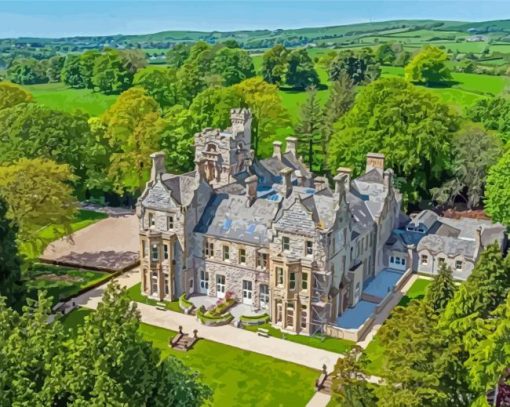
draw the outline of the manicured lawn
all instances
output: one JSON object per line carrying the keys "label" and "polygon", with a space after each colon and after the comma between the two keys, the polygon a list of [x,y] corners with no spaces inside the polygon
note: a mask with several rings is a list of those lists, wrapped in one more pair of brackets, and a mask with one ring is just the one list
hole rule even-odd
{"label": "manicured lawn", "polygon": [[[157,305],[158,301],[154,300],[142,295],[141,290],[141,282],[127,289],[127,294],[129,298],[133,301],[155,306]],[[178,300],[170,301],[163,301],[165,304],[167,309],[171,310],[176,312],[183,313],[183,312],[179,306]]]}
{"label": "manicured lawn", "polygon": [[[161,349],[163,357],[172,356],[176,357],[188,366],[200,373],[200,378],[214,390],[214,397],[211,405],[216,406],[304,406],[314,394],[314,383],[320,372],[308,368],[262,355],[206,340],[199,340],[191,351],[185,352],[176,351],[168,347],[169,338],[174,336],[175,332],[153,326],[141,324],[141,332],[145,339],[153,343],[155,347]],[[73,331],[82,322],[86,315],[93,311],[77,309],[64,318],[64,325]]]}
{"label": "manicured lawn", "polygon": [[[364,352],[364,357],[367,361],[367,372],[371,374],[380,376],[383,375],[383,366],[385,362],[385,349],[380,342],[377,333],[372,341],[368,345]],[[401,300],[398,305],[406,307],[412,300],[419,300],[423,298],[427,287],[432,281],[428,279],[418,278],[411,287],[405,296]]]}
{"label": "manicured lawn", "polygon": [[88,89],[72,89],[61,83],[48,83],[50,84],[31,85],[25,86],[33,95],[36,102],[47,106],[53,109],[69,112],[74,112],[79,110],[93,116],[99,116],[113,104],[117,97],[116,95],[105,95],[101,93],[94,92]]}
{"label": "manicured lawn", "polygon": [[53,304],[55,304],[62,298],[76,295],[81,290],[107,279],[110,275],[109,273],[79,269],[68,268],[44,264],[35,264],[30,272],[29,278],[26,284],[29,290],[29,296],[33,298],[37,297],[37,291],[41,290],[45,290],[49,296],[53,297]]}
{"label": "manicured lawn", "polygon": [[[50,225],[39,232],[39,241],[34,244],[25,244],[20,247],[20,251],[29,259],[35,259],[41,255],[47,244],[64,236],[67,234],[66,230],[60,225]],[[75,220],[71,225],[71,233],[75,232],[88,226],[98,221],[109,217],[106,214],[88,210],[78,210]]]}
{"label": "manicured lawn", "polygon": [[270,335],[277,338],[288,340],[292,342],[299,343],[308,346],[334,352],[339,353],[344,353],[350,350],[355,344],[354,342],[330,337],[319,338],[302,335],[295,335],[284,333],[278,329],[268,324],[263,324],[256,326],[246,326],[245,329],[254,332],[256,332],[258,328],[263,328],[268,330]]}

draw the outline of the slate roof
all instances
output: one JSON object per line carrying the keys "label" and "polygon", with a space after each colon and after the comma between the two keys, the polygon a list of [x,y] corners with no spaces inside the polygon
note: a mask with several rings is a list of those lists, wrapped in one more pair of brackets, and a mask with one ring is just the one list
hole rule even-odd
{"label": "slate roof", "polygon": [[192,201],[197,182],[194,176],[190,176],[189,174],[178,175],[166,174],[162,174],[162,180],[165,185],[171,192],[172,196],[176,201],[180,205],[187,206]]}
{"label": "slate roof", "polygon": [[462,255],[468,258],[475,258],[477,248],[475,241],[465,240],[432,234],[423,237],[417,245],[417,251],[426,250],[430,251],[434,255],[442,253],[450,257],[455,257],[459,255]]}

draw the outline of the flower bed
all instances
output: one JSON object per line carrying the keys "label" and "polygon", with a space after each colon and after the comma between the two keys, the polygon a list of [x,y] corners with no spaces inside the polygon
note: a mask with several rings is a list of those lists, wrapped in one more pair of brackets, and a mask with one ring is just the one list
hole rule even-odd
{"label": "flower bed", "polygon": [[193,309],[194,305],[190,301],[186,299],[186,293],[183,293],[179,298],[179,307],[186,313],[188,313]]}
{"label": "flower bed", "polygon": [[267,313],[265,314],[253,316],[241,316],[240,319],[243,325],[260,325],[268,322],[270,318],[268,314]]}
{"label": "flower bed", "polygon": [[228,324],[233,320],[233,316],[229,311],[221,315],[214,315],[207,311],[202,307],[197,310],[197,316],[200,322],[205,325],[210,326],[219,326]]}

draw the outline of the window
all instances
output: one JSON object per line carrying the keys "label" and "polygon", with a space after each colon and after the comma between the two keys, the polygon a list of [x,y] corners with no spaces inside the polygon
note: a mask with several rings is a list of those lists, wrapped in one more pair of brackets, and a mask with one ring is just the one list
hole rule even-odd
{"label": "window", "polygon": [[313,255],[313,242],[311,241],[306,241],[305,244],[305,253],[308,257],[309,256]]}
{"label": "window", "polygon": [[225,293],[225,276],[221,275],[217,275],[216,278],[216,287],[217,293]]}
{"label": "window", "polygon": [[400,265],[401,261],[400,257],[396,257],[395,260],[395,264]]}
{"label": "window", "polygon": [[445,258],[442,258],[442,257],[438,259],[438,262],[440,265],[445,263]]}
{"label": "window", "polygon": [[147,242],[144,240],[142,240],[142,257],[145,258],[147,254]]}
{"label": "window", "polygon": [[164,253],[164,259],[167,260],[168,260],[169,256],[169,248],[167,244],[165,244],[163,245]]}
{"label": "window", "polygon": [[395,263],[394,256],[391,256],[390,259],[390,263]]}
{"label": "window", "polygon": [[214,255],[214,243],[210,242],[206,242],[205,247],[205,256],[209,258],[213,257]]}
{"label": "window", "polygon": [[276,267],[276,275],[277,285],[283,285],[284,281],[283,274],[283,269],[280,267]]}
{"label": "window", "polygon": [[294,290],[296,287],[296,273],[294,272],[290,272],[289,275],[289,288],[290,290]]}
{"label": "window", "polygon": [[306,305],[302,305],[301,308],[301,328],[306,328],[307,324],[307,307]]}
{"label": "window", "polygon": [[159,257],[159,253],[158,246],[157,244],[153,244],[151,250],[151,257],[153,261],[157,261]]}
{"label": "window", "polygon": [[168,276],[169,275],[165,274],[165,280],[164,284],[165,290],[165,294],[168,295],[170,291],[169,288]]}
{"label": "window", "polygon": [[200,288],[203,290],[208,290],[209,286],[209,273],[208,273],[203,270],[201,270],[200,273]]}
{"label": "window", "polygon": [[287,306],[287,311],[286,326],[292,328],[294,324],[294,304],[292,303],[288,303]]}
{"label": "window", "polygon": [[269,289],[268,285],[265,284],[261,284],[260,287],[260,301],[261,307],[266,307],[269,302]]}
{"label": "window", "polygon": [[239,249],[239,263],[244,265],[245,263],[246,265],[246,250],[244,249]]}
{"label": "window", "polygon": [[242,284],[243,290],[243,302],[251,304],[252,298],[252,281],[247,280],[243,280]]}
{"label": "window", "polygon": [[189,288],[192,290],[194,287],[194,281],[195,280],[191,279],[189,281]]}
{"label": "window", "polygon": [[304,273],[303,271],[302,276],[302,290],[307,290],[308,288],[308,273]]}
{"label": "window", "polygon": [[175,229],[174,228],[174,220],[173,216],[167,216],[167,230]]}
{"label": "window", "polygon": [[223,248],[223,260],[225,261],[229,261],[230,257],[230,250],[229,246],[224,245]]}
{"label": "window", "polygon": [[404,267],[406,263],[406,259],[404,258],[401,259],[401,263]]}
{"label": "window", "polygon": [[459,260],[458,259],[455,263],[455,269],[458,271],[462,271],[463,267],[463,262]]}
{"label": "window", "polygon": [[282,247],[283,251],[289,251],[290,249],[290,241],[289,237],[284,236],[282,239]]}
{"label": "window", "polygon": [[421,258],[421,264],[423,265],[427,265],[428,263],[428,256],[426,255],[422,255]]}
{"label": "window", "polygon": [[275,304],[276,306],[276,322],[278,323],[282,323],[283,305],[281,300],[276,300]]}
{"label": "window", "polygon": [[148,217],[149,223],[149,227],[154,226],[155,226],[155,222],[154,217],[152,213],[149,213]]}
{"label": "window", "polygon": [[268,254],[266,253],[257,253],[257,267],[263,270],[266,270],[268,266]]}

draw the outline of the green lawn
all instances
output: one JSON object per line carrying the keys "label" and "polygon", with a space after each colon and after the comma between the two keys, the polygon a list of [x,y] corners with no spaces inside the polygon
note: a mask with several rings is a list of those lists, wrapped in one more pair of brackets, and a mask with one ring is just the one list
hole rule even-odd
{"label": "green lawn", "polygon": [[[24,244],[20,246],[20,251],[29,259],[37,259],[42,253],[47,244],[64,236],[67,234],[66,230],[60,225],[50,225],[40,231],[38,235],[38,241],[31,244]],[[98,221],[109,217],[106,214],[88,210],[78,210],[75,220],[70,226],[71,228],[71,233],[75,232],[88,226]]]}
{"label": "green lawn", "polygon": [[[370,374],[381,376],[383,375],[383,366],[385,362],[385,349],[380,342],[377,333],[365,350],[363,356],[367,361],[367,372]],[[427,287],[431,282],[431,280],[422,278],[418,278],[413,284],[405,296],[400,301],[398,305],[406,307],[412,300],[419,300],[423,298]]]}
{"label": "green lawn", "polygon": [[116,95],[106,95],[87,89],[72,89],[61,83],[48,83],[50,84],[30,85],[25,86],[33,95],[36,102],[47,106],[54,109],[69,112],[74,112],[79,110],[93,116],[99,116],[113,104],[117,97]]}
{"label": "green lawn", "polygon": [[347,340],[328,337],[321,338],[317,337],[312,337],[304,335],[297,335],[287,334],[267,323],[256,326],[246,326],[245,329],[254,332],[256,332],[258,328],[263,328],[268,330],[270,335],[271,336],[282,339],[312,347],[334,352],[339,353],[344,353],[350,350],[356,343]]}
{"label": "green lawn", "polygon": [[29,291],[29,296],[36,299],[38,290],[45,290],[53,300],[54,305],[62,298],[76,295],[81,290],[102,281],[106,280],[110,275],[109,273],[62,267],[44,264],[35,264],[29,274],[29,278],[26,284]]}
{"label": "green lawn", "polygon": [[[251,352],[206,340],[201,340],[188,352],[176,351],[168,347],[169,338],[174,336],[175,332],[153,326],[142,324],[140,329],[143,337],[161,350],[163,357],[172,356],[182,360],[184,364],[199,372],[200,378],[212,388],[214,392],[213,406],[304,406],[314,394],[314,383],[320,373],[312,369]],[[64,319],[64,323],[67,328],[74,330],[91,311],[79,309],[67,315]]]}
{"label": "green lawn", "polygon": [[[141,290],[141,282],[127,289],[127,294],[129,298],[133,301],[143,303],[148,305],[157,306],[158,301],[154,300],[142,295]],[[179,305],[178,299],[173,301],[163,301],[165,304],[167,309],[171,310],[176,312],[183,313]]]}

